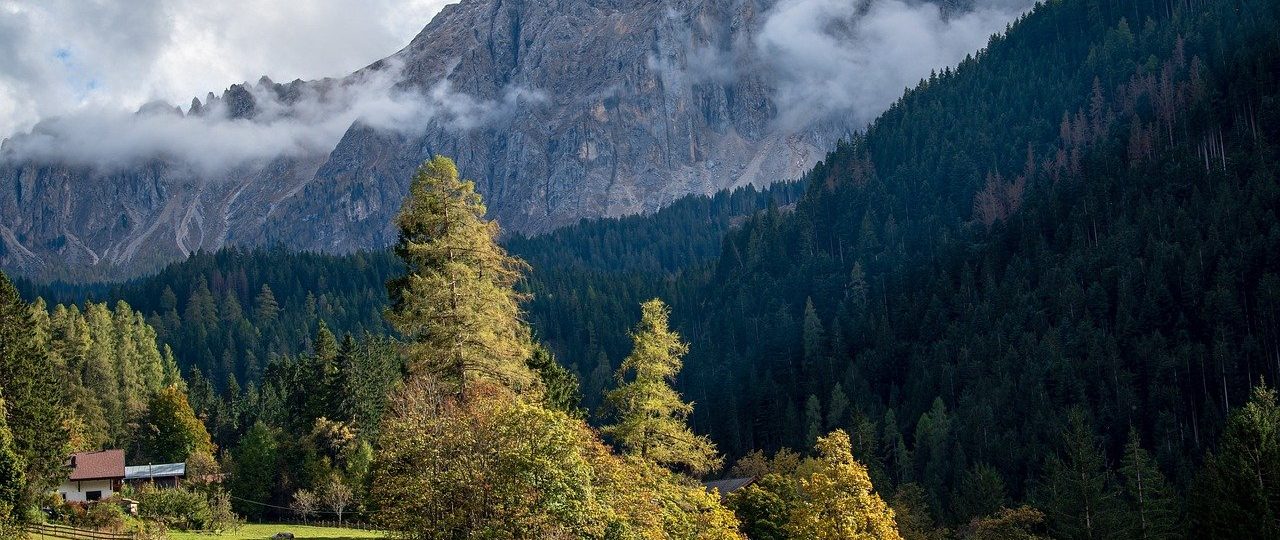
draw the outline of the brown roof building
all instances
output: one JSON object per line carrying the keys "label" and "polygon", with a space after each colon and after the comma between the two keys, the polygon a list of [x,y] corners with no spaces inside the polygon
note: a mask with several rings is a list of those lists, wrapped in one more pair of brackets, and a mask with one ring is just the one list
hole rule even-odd
{"label": "brown roof building", "polygon": [[85,452],[74,454],[68,459],[68,465],[72,470],[69,480],[76,481],[103,479],[123,479],[125,475],[125,456],[123,450],[106,450],[94,452]]}
{"label": "brown roof building", "polygon": [[109,498],[118,491],[125,476],[125,456],[123,450],[108,450],[95,452],[85,452],[74,454],[69,458],[66,464],[70,470],[69,479],[57,490],[64,500],[77,502],[94,501]]}

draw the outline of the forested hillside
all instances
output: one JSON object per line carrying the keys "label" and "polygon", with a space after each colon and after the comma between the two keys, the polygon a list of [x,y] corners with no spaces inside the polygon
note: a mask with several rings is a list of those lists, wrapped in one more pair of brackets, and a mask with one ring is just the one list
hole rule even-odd
{"label": "forested hillside", "polygon": [[[382,315],[388,304],[385,284],[402,266],[389,250],[344,256],[230,248],[213,254],[199,253],[152,276],[121,284],[82,285],[40,284],[21,279],[16,283],[30,301],[40,297],[54,303],[76,303],[88,300],[125,300],[145,315],[162,343],[172,346],[179,365],[188,378],[197,373],[220,393],[234,376],[237,387],[260,381],[272,358],[309,351],[319,320],[338,335],[387,334],[390,330]],[[603,369],[591,379],[589,403],[596,404],[613,369],[600,361],[607,356],[615,366],[630,347],[626,334],[640,301],[666,294],[672,283],[686,272],[699,272],[716,259],[724,232],[770,204],[791,205],[803,192],[802,184],[780,183],[764,190],[747,187],[714,195],[687,197],[652,215],[587,221],[538,237],[512,236],[505,241],[512,252],[526,259],[533,268],[521,286],[534,295],[525,308],[540,337],[569,364],[581,366],[584,377]]]}
{"label": "forested hillside", "polygon": [[[1201,457],[1215,445],[1230,410],[1244,405],[1254,384],[1279,378],[1280,241],[1277,163],[1280,4],[1273,2],[1203,2],[1173,6],[1064,0],[1040,6],[982,52],[916,87],[863,134],[843,144],[810,174],[807,194],[791,215],[766,213],[729,235],[714,275],[696,300],[676,303],[676,319],[692,343],[684,389],[701,404],[696,425],[736,451],[804,446],[829,426],[853,428],[857,456],[881,472],[882,490],[918,482],[936,519],[961,523],[971,516],[976,478],[998,486],[988,496],[1036,501],[1064,536],[1077,536],[1076,526],[1094,519],[1118,531],[1130,517],[1118,503],[1091,510],[1080,501],[1115,494],[1125,485],[1116,472],[1131,432],[1179,487],[1188,487]],[[1098,480],[1087,486],[1060,486],[1069,469]]]}

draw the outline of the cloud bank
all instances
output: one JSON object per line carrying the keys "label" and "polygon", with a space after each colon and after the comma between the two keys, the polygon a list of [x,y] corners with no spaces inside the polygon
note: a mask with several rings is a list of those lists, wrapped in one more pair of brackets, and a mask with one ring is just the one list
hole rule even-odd
{"label": "cloud bank", "polygon": [[179,104],[235,81],[256,80],[264,74],[283,80],[344,76],[394,52],[409,42],[449,0],[296,0],[269,2],[255,0],[0,0],[0,139],[30,129],[37,121],[94,107],[133,110],[155,99]]}
{"label": "cloud bank", "polygon": [[976,0],[971,7],[958,6],[944,10],[938,3],[900,0],[782,0],[771,9],[754,43],[760,55],[771,67],[776,77],[776,102],[782,127],[797,129],[819,120],[849,119],[859,127],[874,119],[902,95],[904,89],[929,76],[930,71],[958,64],[962,58],[987,44],[988,39],[1035,4],[1030,0]]}
{"label": "cloud bank", "polygon": [[0,150],[0,159],[20,160],[89,166],[108,172],[137,164],[141,160],[158,158],[189,166],[202,176],[213,176],[245,164],[281,157],[327,154],[354,123],[385,131],[416,133],[433,124],[461,132],[505,121],[521,104],[537,104],[546,99],[539,91],[510,87],[499,100],[484,100],[454,91],[447,78],[425,91],[397,88],[403,66],[388,62],[377,70],[366,70],[346,79],[276,85],[268,80],[243,85],[185,111],[162,102],[151,102],[135,112],[99,107],[88,108],[37,123],[31,132],[10,138]]}

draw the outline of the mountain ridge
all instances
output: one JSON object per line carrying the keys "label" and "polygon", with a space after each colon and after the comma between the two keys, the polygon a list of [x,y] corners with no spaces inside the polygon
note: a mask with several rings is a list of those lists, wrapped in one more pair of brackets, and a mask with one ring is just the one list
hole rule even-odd
{"label": "mountain ridge", "polygon": [[[150,139],[195,123],[232,131],[224,139],[209,137],[210,150],[166,147],[133,163],[104,166],[21,158],[23,150],[61,138],[73,142],[70,123],[54,121],[6,141],[0,195],[0,266],[38,277],[77,280],[119,279],[141,274],[200,249],[281,243],[291,248],[340,253],[389,245],[395,238],[390,225],[414,165],[433,154],[455,155],[465,176],[477,180],[494,216],[513,232],[543,232],[584,218],[650,212],[684,195],[797,178],[847,129],[834,122],[788,130],[778,127],[767,74],[753,68],[699,75],[689,66],[731,52],[733,65],[758,66],[763,64],[751,42],[771,1],[644,3],[583,1],[551,6],[539,3],[470,0],[445,7],[405,48],[344,78],[278,84],[267,77],[194,100],[186,112],[158,104],[138,111],[133,137]],[[209,157],[225,147],[243,159],[222,161]],[[278,134],[285,152],[266,152]],[[269,141],[258,147],[242,148],[249,139]]]}

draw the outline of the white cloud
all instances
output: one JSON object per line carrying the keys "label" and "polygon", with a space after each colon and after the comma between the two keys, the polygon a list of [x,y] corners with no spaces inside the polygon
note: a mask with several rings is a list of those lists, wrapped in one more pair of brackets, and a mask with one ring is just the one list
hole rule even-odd
{"label": "white cloud", "polygon": [[945,14],[936,3],[898,0],[781,0],[770,12],[755,42],[762,58],[772,66],[777,78],[776,96],[780,125],[789,128],[804,126],[815,120],[850,119],[860,126],[873,119],[901,96],[904,89],[929,76],[930,71],[957,64],[964,56],[986,45],[989,37],[1032,6],[1033,0],[979,0],[974,8]]}
{"label": "white cloud", "polygon": [[212,90],[216,93],[234,81],[254,81],[264,74],[281,81],[346,75],[405,46],[449,0],[281,0],[0,0],[0,138],[31,128],[38,120],[96,108],[131,110],[156,99],[183,104]]}
{"label": "white cloud", "polygon": [[500,100],[482,100],[453,90],[447,78],[435,84],[426,93],[396,87],[403,66],[389,61],[379,71],[368,70],[348,79],[302,84],[298,96],[284,99],[269,85],[258,83],[244,87],[254,97],[252,118],[233,118],[225,97],[205,104],[202,114],[186,114],[161,102],[149,103],[136,113],[108,107],[89,107],[38,122],[31,132],[12,137],[0,151],[0,159],[31,160],[91,166],[107,171],[132,165],[141,160],[159,157],[189,166],[204,177],[215,176],[237,166],[281,156],[298,156],[328,153],[353,123],[360,123],[384,131],[417,132],[433,122],[447,129],[468,130],[502,121],[523,103],[540,103],[546,99],[540,92],[517,87],[508,88]]}

